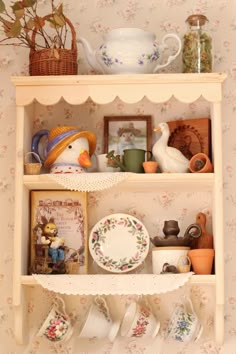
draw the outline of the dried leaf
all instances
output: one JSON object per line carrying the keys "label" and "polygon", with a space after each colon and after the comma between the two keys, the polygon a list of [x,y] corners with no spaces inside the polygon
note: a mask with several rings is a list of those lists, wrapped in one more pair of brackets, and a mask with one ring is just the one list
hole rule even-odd
{"label": "dried leaf", "polygon": [[36,0],[24,0],[22,1],[25,8],[26,7],[33,7],[33,5],[38,1]]}
{"label": "dried leaf", "polygon": [[31,18],[30,18],[26,25],[25,29],[30,30],[32,30],[34,28],[35,24],[34,20]]}
{"label": "dried leaf", "polygon": [[56,10],[55,13],[56,13],[60,16],[63,15],[63,4],[60,4]]}
{"label": "dried leaf", "polygon": [[5,10],[5,5],[3,1],[4,0],[0,0],[0,13],[3,13]]}
{"label": "dried leaf", "polygon": [[45,22],[44,18],[38,16],[35,18],[34,25],[35,29],[37,30],[43,28],[45,24]]}
{"label": "dried leaf", "polygon": [[14,3],[11,7],[14,13],[16,13],[14,12],[20,10],[24,8],[23,2],[22,1],[18,1]]}
{"label": "dried leaf", "polygon": [[56,26],[62,27],[64,26],[66,22],[65,23],[65,19],[63,15],[59,15],[55,14],[53,15],[53,19],[54,21]]}
{"label": "dried leaf", "polygon": [[16,20],[16,21],[12,23],[7,21],[5,21],[4,25],[4,29],[7,37],[12,38],[16,38],[20,35],[22,28],[21,24],[19,20]]}
{"label": "dried leaf", "polygon": [[23,17],[25,13],[24,7],[23,9],[15,10],[14,13],[16,18],[19,19]]}

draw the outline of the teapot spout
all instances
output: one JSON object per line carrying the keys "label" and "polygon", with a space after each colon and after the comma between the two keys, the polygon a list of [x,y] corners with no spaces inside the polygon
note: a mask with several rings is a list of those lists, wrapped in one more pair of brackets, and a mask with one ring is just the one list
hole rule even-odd
{"label": "teapot spout", "polygon": [[85,38],[79,37],[77,40],[78,43],[82,44],[85,54],[87,60],[90,65],[94,70],[99,72],[104,73],[103,69],[102,68],[98,62],[96,58],[96,53],[91,47],[89,43]]}

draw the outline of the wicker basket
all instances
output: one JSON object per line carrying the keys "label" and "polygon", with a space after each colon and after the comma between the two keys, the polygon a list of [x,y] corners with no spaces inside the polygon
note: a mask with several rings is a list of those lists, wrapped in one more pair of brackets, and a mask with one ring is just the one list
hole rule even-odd
{"label": "wicker basket", "polygon": [[178,261],[177,268],[180,273],[185,273],[190,271],[191,266],[191,262],[190,258],[186,255],[181,255],[183,256],[180,256]]}
{"label": "wicker basket", "polygon": [[[29,56],[29,72],[31,76],[59,75],[77,75],[78,71],[77,53],[76,34],[75,30],[71,22],[66,18],[64,19],[69,26],[71,31],[72,39],[71,45],[71,49],[56,49],[50,48],[46,49],[38,50],[31,49]],[[36,32],[33,32],[32,39],[33,44],[35,44],[35,40]],[[50,15],[44,17],[45,20],[50,17]],[[58,53],[55,56],[55,50]]]}
{"label": "wicker basket", "polygon": [[[36,175],[40,174],[41,169],[42,165],[41,159],[40,159],[39,155],[33,152],[29,152],[25,154],[24,169],[25,174],[28,175]],[[38,162],[28,162],[28,157],[31,155],[33,155]]]}

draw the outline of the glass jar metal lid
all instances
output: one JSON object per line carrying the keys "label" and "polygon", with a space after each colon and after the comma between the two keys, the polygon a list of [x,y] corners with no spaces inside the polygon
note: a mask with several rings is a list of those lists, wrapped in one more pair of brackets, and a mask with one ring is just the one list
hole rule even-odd
{"label": "glass jar metal lid", "polygon": [[206,16],[201,14],[192,14],[194,15],[190,15],[187,19],[186,22],[188,22],[190,26],[201,26],[205,25],[206,22],[208,22],[208,20]]}

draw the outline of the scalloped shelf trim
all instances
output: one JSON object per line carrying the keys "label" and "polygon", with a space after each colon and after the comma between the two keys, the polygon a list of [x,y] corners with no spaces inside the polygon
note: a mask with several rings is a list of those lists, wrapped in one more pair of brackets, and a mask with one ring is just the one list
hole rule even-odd
{"label": "scalloped shelf trim", "polygon": [[99,294],[108,295],[130,295],[134,294],[141,295],[150,295],[166,293],[177,289],[185,285],[190,279],[194,273],[189,271],[188,273],[159,275],[153,274],[132,274],[112,275],[108,274],[104,275],[51,275],[33,274],[32,276],[36,281],[40,285],[47,290],[62,294],[71,295],[95,295]]}
{"label": "scalloped shelf trim", "polygon": [[173,96],[180,101],[188,103],[195,101],[202,96],[209,102],[218,102],[222,100],[221,86],[222,82],[226,79],[227,75],[223,73],[195,74],[170,73],[168,74],[148,74],[126,75],[90,75],[38,77],[12,77],[12,81],[16,87],[16,101],[17,105],[27,105],[31,103],[35,100],[44,105],[50,105],[58,103],[62,98],[70,104],[75,105],[83,104],[89,97],[98,104],[106,104],[112,102],[118,97],[124,102],[132,104],[140,101],[145,97],[152,102],[159,103],[167,101]]}

